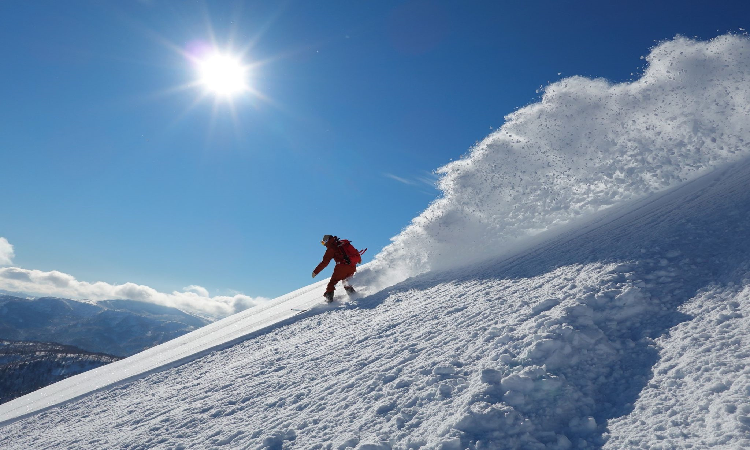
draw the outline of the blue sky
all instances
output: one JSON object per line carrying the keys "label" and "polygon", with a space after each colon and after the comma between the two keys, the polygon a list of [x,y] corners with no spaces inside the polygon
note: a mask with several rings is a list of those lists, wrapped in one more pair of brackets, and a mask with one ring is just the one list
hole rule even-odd
{"label": "blue sky", "polygon": [[[412,2],[404,1],[171,2],[167,1],[98,2],[76,1],[0,2],[0,42],[4,42],[0,90],[0,167],[5,188],[0,207],[0,235],[15,247],[14,266],[45,271],[57,270],[89,282],[138,283],[164,292],[199,284],[214,294],[242,293],[273,298],[310,282],[310,273],[322,256],[321,235],[334,234],[352,239],[357,247],[369,247],[367,262],[439,194],[430,184],[432,170],[460,156],[503,122],[504,115],[537,99],[537,88],[562,77],[580,75],[623,81],[636,77],[650,46],[679,34],[704,39],[750,27],[750,6],[747,2],[645,1]],[[215,42],[222,49],[232,49],[253,67],[249,80],[253,92],[219,102],[196,87],[182,88],[197,78],[184,52],[197,42]]]}

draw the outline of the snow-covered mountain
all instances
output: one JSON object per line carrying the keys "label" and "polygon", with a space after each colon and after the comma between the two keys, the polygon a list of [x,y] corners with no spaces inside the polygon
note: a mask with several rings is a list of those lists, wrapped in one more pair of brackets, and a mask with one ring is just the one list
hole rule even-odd
{"label": "snow-covered mountain", "polygon": [[110,355],[87,352],[75,347],[51,343],[27,342],[0,340],[0,403],[4,403],[10,400],[74,375],[111,363],[121,358]]}
{"label": "snow-covered mountain", "polygon": [[143,302],[127,300],[111,300],[89,303],[67,299],[45,297],[39,298],[25,298],[9,295],[0,295],[0,339],[23,341],[53,342],[78,347],[87,351],[104,353],[120,356],[129,356],[182,335],[206,325],[209,321],[183,312],[177,309]]}
{"label": "snow-covered mountain", "polygon": [[516,112],[503,128],[445,171],[444,196],[411,224],[356,280],[360,295],[321,305],[322,281],[112,364],[63,381],[0,406],[0,448],[222,448],[417,449],[750,448],[750,232],[750,113],[750,44],[746,37],[726,36],[705,44],[680,38],[657,46],[648,58],[650,66],[637,82],[612,86],[600,80],[571,79],[549,86],[542,101]]}
{"label": "snow-covered mountain", "polygon": [[170,340],[206,325],[209,321],[183,312],[177,309],[143,302],[126,300],[110,300],[90,303],[66,299],[45,297],[39,298],[2,294],[0,298],[0,339],[14,342],[0,347],[0,403],[4,402],[69,377],[104,365]]}

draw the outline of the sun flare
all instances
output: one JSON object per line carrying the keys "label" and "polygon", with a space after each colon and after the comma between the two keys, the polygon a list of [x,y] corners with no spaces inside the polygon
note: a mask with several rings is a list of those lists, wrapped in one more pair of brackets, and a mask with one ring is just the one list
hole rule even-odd
{"label": "sun flare", "polygon": [[198,62],[199,79],[200,83],[209,91],[217,95],[225,97],[230,97],[238,94],[248,89],[247,80],[247,68],[241,64],[240,60],[234,58],[230,56],[219,54],[214,54]]}

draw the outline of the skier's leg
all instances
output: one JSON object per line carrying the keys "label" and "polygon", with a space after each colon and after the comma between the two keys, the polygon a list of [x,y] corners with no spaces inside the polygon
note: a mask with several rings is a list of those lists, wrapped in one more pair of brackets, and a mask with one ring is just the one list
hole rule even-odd
{"label": "skier's leg", "polygon": [[356,265],[351,265],[347,267],[346,276],[342,281],[343,286],[348,293],[352,293],[356,292],[354,288],[351,284],[351,281],[356,271]]}
{"label": "skier's leg", "polygon": [[350,281],[352,277],[351,276],[341,281],[343,282],[342,283],[346,292],[351,294],[356,292],[354,288],[351,284]]}
{"label": "skier's leg", "polygon": [[335,290],[335,286],[338,282],[343,280],[351,275],[350,271],[349,266],[343,264],[339,264],[335,266],[333,273],[329,282],[327,286],[326,292],[332,292]]}
{"label": "skier's leg", "polygon": [[336,272],[334,271],[328,284],[326,288],[326,293],[333,293],[335,289],[335,286],[340,280],[337,276]]}
{"label": "skier's leg", "polygon": [[337,280],[335,270],[333,275],[332,275],[330,280],[327,286],[326,291],[324,294],[325,300],[329,303],[333,301],[334,292],[335,288],[335,284],[339,281]]}

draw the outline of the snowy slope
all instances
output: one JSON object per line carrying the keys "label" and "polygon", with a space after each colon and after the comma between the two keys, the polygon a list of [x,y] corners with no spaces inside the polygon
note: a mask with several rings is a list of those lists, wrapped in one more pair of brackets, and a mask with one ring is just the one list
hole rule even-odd
{"label": "snowy slope", "polygon": [[289,448],[371,449],[445,448],[740,448],[750,446],[750,382],[747,369],[750,322],[750,147],[750,110],[750,43],[746,37],[727,36],[705,43],[680,38],[655,47],[648,58],[650,65],[640,80],[620,85],[576,77],[549,85],[541,102],[515,112],[504,126],[464,158],[444,168],[443,196],[418,217],[356,280],[370,289],[352,300],[332,306],[319,306],[323,281],[114,364],[62,382],[0,406],[0,448]]}
{"label": "snowy slope", "polygon": [[280,323],[284,320],[311,309],[316,310],[322,308],[320,288],[328,281],[322,281],[274,300],[263,306],[239,313],[157,346],[151,348],[128,358],[65,380],[0,406],[0,423],[59,404],[100,389],[176,364],[199,357],[203,354],[231,344],[238,339],[247,339],[250,333]]}
{"label": "snowy slope", "polygon": [[[662,194],[623,206],[515,257],[416,278],[379,293],[290,320],[236,344],[192,360],[4,426],[0,444],[4,448],[54,447],[141,448],[282,448],[285,444],[300,448],[538,448],[705,447],[739,448],[750,444],[747,362],[750,307],[750,159]],[[300,300],[279,299],[264,312],[269,318],[277,308],[305,304]],[[197,331],[207,350],[218,327],[214,324]],[[289,297],[318,302],[320,286]],[[160,352],[167,360],[180,361],[179,344]],[[125,359],[144,368],[146,356]],[[232,330],[242,321],[229,322],[221,328]]]}

